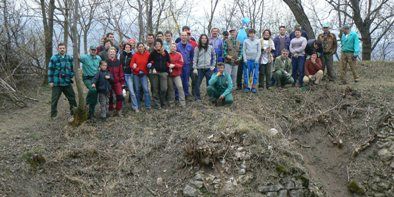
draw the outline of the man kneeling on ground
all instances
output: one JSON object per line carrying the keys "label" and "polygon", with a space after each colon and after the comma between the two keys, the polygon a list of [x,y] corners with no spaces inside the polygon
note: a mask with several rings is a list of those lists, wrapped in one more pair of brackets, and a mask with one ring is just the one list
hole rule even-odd
{"label": "man kneeling on ground", "polygon": [[215,103],[217,105],[225,105],[223,104],[231,105],[233,102],[232,90],[233,86],[231,76],[227,73],[225,71],[225,67],[224,63],[219,63],[217,64],[218,72],[214,73],[209,81],[209,85],[207,89],[208,96],[209,96],[211,101]]}
{"label": "man kneeling on ground", "polygon": [[310,82],[312,82],[315,84],[319,84],[323,76],[322,63],[320,59],[318,57],[317,59],[317,54],[316,52],[312,53],[312,54],[310,59],[306,61],[305,66],[305,74],[303,80],[304,83],[306,84]]}
{"label": "man kneeling on ground", "polygon": [[275,80],[275,83],[278,88],[282,88],[283,87],[287,84],[293,84],[294,82],[294,80],[290,74],[291,72],[292,66],[291,59],[287,56],[289,55],[289,51],[286,49],[282,49],[281,53],[282,54],[275,59],[274,68],[274,72],[273,76]]}

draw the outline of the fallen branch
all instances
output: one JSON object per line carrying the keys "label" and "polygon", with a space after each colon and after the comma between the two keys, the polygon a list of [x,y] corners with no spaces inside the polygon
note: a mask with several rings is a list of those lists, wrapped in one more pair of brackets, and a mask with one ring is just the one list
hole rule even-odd
{"label": "fallen branch", "polygon": [[352,154],[353,159],[354,158],[357,157],[359,153],[369,147],[371,144],[372,143],[376,140],[376,136],[378,135],[374,134],[372,135],[363,143],[356,148],[355,149]]}

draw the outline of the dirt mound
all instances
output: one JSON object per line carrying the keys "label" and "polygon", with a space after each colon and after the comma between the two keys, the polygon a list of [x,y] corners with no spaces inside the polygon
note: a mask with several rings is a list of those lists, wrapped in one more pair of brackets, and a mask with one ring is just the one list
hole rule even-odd
{"label": "dirt mound", "polygon": [[[12,121],[1,124],[0,141],[0,193],[13,196],[63,195],[152,196],[350,196],[354,193],[370,196],[389,196],[393,191],[393,143],[393,108],[394,84],[388,80],[392,64],[365,64],[360,68],[362,79],[360,83],[343,86],[323,81],[323,85],[302,89],[293,88],[260,90],[258,95],[236,92],[234,105],[229,108],[212,106],[208,103],[191,103],[186,109],[174,108],[136,114],[127,109],[124,118],[110,117],[107,122],[86,123],[76,129],[66,124],[67,117],[61,115],[57,121],[49,121],[48,113],[42,114],[48,108],[49,92],[43,90],[43,97],[37,105],[15,113],[0,115],[2,119],[13,117]],[[67,109],[66,101],[61,101],[59,114],[65,114]]]}

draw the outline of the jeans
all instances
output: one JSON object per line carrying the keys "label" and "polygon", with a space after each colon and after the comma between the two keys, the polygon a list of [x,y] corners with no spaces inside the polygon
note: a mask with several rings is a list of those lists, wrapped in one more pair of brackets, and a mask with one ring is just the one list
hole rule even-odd
{"label": "jeans", "polygon": [[140,90],[141,86],[143,91],[144,97],[144,101],[146,110],[151,108],[151,98],[149,93],[148,84],[148,80],[146,75],[135,75],[134,78],[134,83],[136,88],[138,108],[141,108],[141,104],[140,101],[142,100],[141,89]]}
{"label": "jeans", "polygon": [[295,82],[293,83],[297,83],[298,82],[302,87],[303,83],[303,79],[305,71],[304,70],[305,57],[303,56],[300,56],[296,57],[292,57],[292,76]]}
{"label": "jeans", "polygon": [[204,76],[206,80],[206,84],[208,88],[208,83],[211,77],[212,73],[213,72],[209,69],[197,69],[198,71],[198,76],[197,83],[195,89],[195,96],[196,100],[201,100],[200,89],[200,88],[202,81],[204,78]]}
{"label": "jeans", "polygon": [[109,101],[108,94],[104,93],[98,93],[98,98],[100,105],[100,117],[102,118],[106,118],[106,117],[108,110],[108,105]]}
{"label": "jeans", "polygon": [[138,104],[136,95],[134,91],[134,85],[133,81],[134,75],[130,74],[125,74],[125,80],[127,87],[128,87],[131,101],[131,106],[133,110],[139,109],[138,108]]}
{"label": "jeans", "polygon": [[[247,88],[252,88],[249,86],[251,85],[254,89],[257,83],[258,83],[259,69],[259,63],[256,63],[255,60],[247,60],[246,64],[244,64],[243,71],[244,82],[244,86]],[[249,76],[251,75],[252,79],[252,84],[250,84],[249,80]]]}
{"label": "jeans", "polygon": [[233,85],[233,89],[236,89],[237,88],[236,83],[237,85],[237,77],[238,65],[234,64],[226,63],[225,66],[225,71],[231,76]]}

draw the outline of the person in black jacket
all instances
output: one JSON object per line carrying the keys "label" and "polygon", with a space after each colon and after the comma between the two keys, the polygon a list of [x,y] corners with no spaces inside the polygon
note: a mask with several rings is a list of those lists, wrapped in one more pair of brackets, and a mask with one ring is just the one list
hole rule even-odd
{"label": "person in black jacket", "polygon": [[307,57],[308,60],[313,53],[317,53],[318,57],[321,57],[323,53],[323,48],[321,40],[311,39],[307,41],[307,44],[305,49],[305,53]]}
{"label": "person in black jacket", "polygon": [[170,58],[169,54],[163,47],[163,43],[161,39],[157,39],[155,42],[155,49],[150,54],[148,62],[148,67],[150,70],[149,78],[151,83],[151,88],[153,99],[154,108],[159,109],[163,107],[168,105],[168,101],[166,99],[166,94],[168,86],[167,82],[168,74],[168,67],[170,62]]}
{"label": "person in black jacket", "polygon": [[97,89],[100,106],[100,118],[104,120],[106,119],[107,115],[109,99],[109,94],[111,90],[111,84],[113,81],[113,77],[111,73],[107,70],[107,62],[105,61],[100,61],[100,71],[94,76],[93,81],[92,87]]}
{"label": "person in black jacket", "polygon": [[133,49],[132,51],[132,45],[129,43],[125,43],[123,49],[124,49],[120,55],[120,61],[123,67],[123,73],[124,71],[126,85],[129,92],[129,98],[131,102],[131,107],[135,112],[139,112],[138,108],[138,104],[134,86],[133,81],[134,76],[131,69],[130,64],[130,62],[134,53]]}

